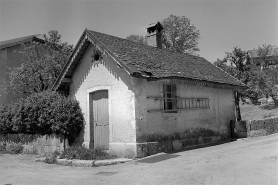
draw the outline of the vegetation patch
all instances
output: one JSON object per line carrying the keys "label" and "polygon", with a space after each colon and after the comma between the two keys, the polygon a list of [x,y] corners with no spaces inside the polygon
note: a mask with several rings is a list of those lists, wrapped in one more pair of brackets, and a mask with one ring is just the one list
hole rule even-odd
{"label": "vegetation patch", "polygon": [[64,150],[59,157],[59,158],[64,159],[62,158],[71,159],[88,160],[96,160],[113,159],[117,157],[115,155],[111,155],[109,154],[104,150],[96,148],[94,149],[89,149],[84,147],[72,146],[73,147],[69,147]]}
{"label": "vegetation patch", "polygon": [[6,153],[11,154],[21,154],[23,152],[23,148],[22,144],[18,143],[16,144],[10,144],[6,146]]}
{"label": "vegetation patch", "polygon": [[156,133],[148,134],[142,134],[137,138],[137,142],[144,142],[169,141],[187,139],[192,139],[200,137],[208,137],[220,135],[220,133],[208,129],[203,128],[197,129],[190,131],[191,130],[186,130],[182,132],[176,132],[172,134],[167,134],[169,135]]}
{"label": "vegetation patch", "polygon": [[78,102],[75,99],[58,94],[60,93],[49,91],[43,91],[45,92],[37,93],[33,94],[25,98],[20,99],[17,103],[6,105],[0,108],[0,134],[29,134],[48,135],[52,134],[61,135],[65,136],[69,141],[69,142],[73,142],[76,137],[78,136],[84,125],[84,120],[82,112]]}

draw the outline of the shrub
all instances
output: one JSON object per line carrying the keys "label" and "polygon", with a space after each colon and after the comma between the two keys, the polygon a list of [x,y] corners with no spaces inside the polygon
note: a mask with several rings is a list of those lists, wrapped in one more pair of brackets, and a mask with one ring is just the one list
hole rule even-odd
{"label": "shrub", "polygon": [[19,102],[1,107],[0,110],[0,134],[22,133],[27,134],[39,134],[43,135],[48,134],[54,134],[63,135],[71,142],[78,136],[84,124],[84,120],[82,112],[78,102],[75,99],[58,94],[60,93],[49,91],[44,91],[44,92],[33,94],[30,96],[19,100]]}
{"label": "shrub", "polygon": [[63,158],[72,159],[89,160],[95,160],[108,159],[115,158],[115,156],[109,154],[103,150],[99,149],[88,149],[84,147],[71,146],[73,147],[69,147],[64,150],[60,157]]}
{"label": "shrub", "polygon": [[50,164],[55,164],[57,162],[56,155],[52,154],[54,155],[49,156],[45,158],[44,162]]}
{"label": "shrub", "polygon": [[6,149],[6,153],[13,154],[18,154],[22,153],[23,149],[23,146],[20,144],[9,144],[11,145],[7,145]]}

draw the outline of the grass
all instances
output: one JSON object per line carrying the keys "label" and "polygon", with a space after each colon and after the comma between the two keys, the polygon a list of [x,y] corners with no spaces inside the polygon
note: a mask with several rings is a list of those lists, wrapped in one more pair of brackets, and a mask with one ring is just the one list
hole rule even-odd
{"label": "grass", "polygon": [[275,116],[278,116],[278,107],[273,104],[264,104],[260,105],[244,104],[243,106],[241,102],[240,104],[240,108],[241,112],[242,120],[249,120],[258,119],[262,119]]}

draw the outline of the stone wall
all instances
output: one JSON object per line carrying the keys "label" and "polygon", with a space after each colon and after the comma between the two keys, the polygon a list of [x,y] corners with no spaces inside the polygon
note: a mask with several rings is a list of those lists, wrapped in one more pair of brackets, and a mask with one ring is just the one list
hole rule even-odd
{"label": "stone wall", "polygon": [[13,144],[18,143],[22,144],[23,148],[23,153],[30,153],[35,154],[33,153],[40,154],[48,154],[54,152],[56,149],[59,153],[60,152],[64,150],[64,146],[68,147],[68,142],[66,139],[65,141],[63,136],[51,135],[42,135],[22,134],[11,134],[1,135],[0,133],[0,143],[4,144],[5,142],[6,146]]}
{"label": "stone wall", "polygon": [[140,158],[162,152],[172,152],[170,151],[185,149],[190,147],[199,146],[206,144],[214,143],[218,141],[225,140],[228,138],[224,135],[220,135],[218,136],[202,137],[198,137],[190,139],[183,139],[175,140],[163,141],[153,142],[137,143],[137,158]]}
{"label": "stone wall", "polygon": [[278,133],[278,117],[271,117],[273,118],[269,118],[257,120],[250,120],[246,121],[236,122],[235,127],[236,133],[238,137],[255,137],[264,136],[276,133]]}

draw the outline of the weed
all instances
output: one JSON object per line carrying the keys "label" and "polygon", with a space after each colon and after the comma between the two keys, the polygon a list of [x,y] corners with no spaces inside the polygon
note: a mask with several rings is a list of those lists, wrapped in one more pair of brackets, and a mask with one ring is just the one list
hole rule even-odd
{"label": "weed", "polygon": [[88,149],[84,147],[71,146],[73,147],[69,147],[61,154],[60,158],[74,159],[87,160],[98,160],[115,158],[116,156],[111,155],[109,154],[104,150],[98,148],[92,149]]}
{"label": "weed", "polygon": [[19,143],[17,144],[13,144],[7,145],[6,149],[6,153],[13,154],[18,154],[22,153],[23,149],[23,146]]}

